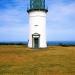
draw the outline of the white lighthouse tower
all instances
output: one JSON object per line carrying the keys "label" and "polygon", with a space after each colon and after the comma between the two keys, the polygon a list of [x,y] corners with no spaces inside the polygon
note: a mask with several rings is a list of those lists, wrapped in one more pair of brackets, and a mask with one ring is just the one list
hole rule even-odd
{"label": "white lighthouse tower", "polygon": [[29,27],[30,25],[29,32],[29,36],[28,47],[33,48],[46,48],[47,47],[46,36],[46,16],[48,11],[45,5],[45,0],[30,0],[30,5],[27,11],[29,16]]}

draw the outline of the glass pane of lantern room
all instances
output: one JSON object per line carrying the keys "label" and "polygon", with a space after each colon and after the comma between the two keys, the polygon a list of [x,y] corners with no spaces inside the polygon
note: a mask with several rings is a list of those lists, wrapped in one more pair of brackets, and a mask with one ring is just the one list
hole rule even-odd
{"label": "glass pane of lantern room", "polygon": [[45,0],[39,0],[40,2],[39,3],[39,7],[42,9],[44,9],[45,5]]}
{"label": "glass pane of lantern room", "polygon": [[30,0],[30,8],[33,9],[40,9],[45,7],[45,0]]}

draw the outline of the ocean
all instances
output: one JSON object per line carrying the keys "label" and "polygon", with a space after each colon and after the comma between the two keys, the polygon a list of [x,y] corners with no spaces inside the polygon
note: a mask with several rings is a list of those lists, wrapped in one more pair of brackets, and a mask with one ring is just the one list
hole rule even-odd
{"label": "ocean", "polygon": [[60,45],[61,46],[75,46],[75,41],[48,41],[47,43],[48,47],[49,45],[54,46],[52,45],[56,46]]}
{"label": "ocean", "polygon": [[[47,45],[50,46],[75,46],[75,41],[47,41]],[[25,41],[20,42],[22,41],[18,42],[0,42],[0,45],[28,45],[28,43],[29,42]]]}

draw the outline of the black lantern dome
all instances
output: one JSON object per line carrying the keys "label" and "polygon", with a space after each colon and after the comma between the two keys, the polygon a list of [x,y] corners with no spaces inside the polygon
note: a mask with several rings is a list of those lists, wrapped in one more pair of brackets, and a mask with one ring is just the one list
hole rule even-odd
{"label": "black lantern dome", "polygon": [[48,10],[45,5],[45,0],[30,0],[30,4],[28,10],[27,8],[27,12],[36,11],[36,10],[48,12]]}

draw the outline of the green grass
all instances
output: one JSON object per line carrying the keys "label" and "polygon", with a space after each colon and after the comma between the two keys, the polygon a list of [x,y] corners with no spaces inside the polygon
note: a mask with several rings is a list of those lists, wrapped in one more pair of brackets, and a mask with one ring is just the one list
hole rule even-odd
{"label": "green grass", "polygon": [[44,49],[33,49],[27,48],[27,47],[22,45],[18,46],[14,45],[9,45],[11,46],[0,46],[0,75],[75,75],[75,47],[69,47],[53,46],[49,46],[48,48]]}

